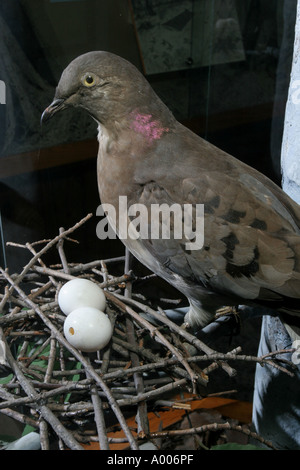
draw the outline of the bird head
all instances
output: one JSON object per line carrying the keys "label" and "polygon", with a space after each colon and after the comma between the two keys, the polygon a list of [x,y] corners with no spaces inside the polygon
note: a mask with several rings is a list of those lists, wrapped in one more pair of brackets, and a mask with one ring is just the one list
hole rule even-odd
{"label": "bird head", "polygon": [[112,53],[101,51],[93,51],[82,55],[73,60],[66,68],[62,74],[56,90],[53,102],[46,108],[41,117],[41,122],[45,122],[58,112],[70,106],[83,108],[98,122],[105,125],[109,121],[117,121],[128,115],[134,107],[142,106],[142,103],[153,93],[151,88],[147,81],[134,65],[122,58]]}

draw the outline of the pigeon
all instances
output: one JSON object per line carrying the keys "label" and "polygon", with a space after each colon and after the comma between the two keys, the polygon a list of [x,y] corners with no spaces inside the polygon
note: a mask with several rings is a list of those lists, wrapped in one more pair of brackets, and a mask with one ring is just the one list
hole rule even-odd
{"label": "pigeon", "polygon": [[[149,233],[152,220],[149,215],[154,207],[174,207],[182,209],[182,226],[185,207],[189,208],[186,225],[191,229],[178,237],[178,219],[171,212],[168,236],[141,236],[135,225],[135,236],[122,237],[122,241],[135,257],[152,271],[172,285],[187,298],[189,308],[184,321],[192,328],[202,328],[213,320],[219,307],[245,305],[261,306],[297,329],[300,317],[300,207],[271,180],[253,168],[218,148],[194,133],[176,120],[172,113],[157,95],[145,77],[134,65],[123,58],[107,51],[92,51],[75,58],[62,73],[52,102],[42,114],[41,121],[45,122],[57,113],[69,107],[84,108],[97,123],[99,148],[97,163],[97,175],[100,199],[103,207],[113,207],[115,212],[107,210],[107,218],[118,236],[125,222],[129,224],[135,219],[127,208],[145,208],[150,212],[143,220]],[[198,219],[203,235],[196,244]],[[158,227],[162,230],[163,222],[157,221]],[[120,206],[121,197],[127,205]]]}

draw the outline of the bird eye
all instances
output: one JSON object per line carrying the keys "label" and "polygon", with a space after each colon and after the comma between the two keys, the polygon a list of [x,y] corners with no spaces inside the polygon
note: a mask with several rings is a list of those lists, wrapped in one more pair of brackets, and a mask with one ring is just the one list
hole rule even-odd
{"label": "bird eye", "polygon": [[83,76],[82,81],[83,85],[87,87],[91,87],[95,85],[96,83],[95,76],[92,74],[88,73]]}

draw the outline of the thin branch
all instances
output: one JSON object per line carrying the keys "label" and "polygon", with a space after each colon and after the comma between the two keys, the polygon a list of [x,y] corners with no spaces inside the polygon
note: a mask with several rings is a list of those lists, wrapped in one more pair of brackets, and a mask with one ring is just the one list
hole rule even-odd
{"label": "thin branch", "polygon": [[[128,306],[126,303],[121,301],[122,296],[115,294],[106,291],[105,294],[107,298],[125,312],[126,312],[136,321],[144,327],[148,329],[152,336],[156,336],[162,344],[164,344],[180,361],[184,366],[190,376],[192,383],[196,381],[200,378],[193,372],[185,360],[182,356],[165,337],[165,336],[160,333],[160,331],[145,319]],[[125,299],[130,301],[133,299]]]}
{"label": "thin branch", "polygon": [[[101,450],[109,450],[109,446],[104,416],[103,413],[103,405],[98,393],[96,385],[92,385],[91,390],[90,389],[92,404],[93,404],[95,421]],[[88,373],[86,373],[88,379]],[[89,363],[91,361],[88,359]]]}
{"label": "thin branch", "polygon": [[[242,355],[240,347],[226,353],[216,352],[201,340],[209,338],[208,334],[199,338],[171,321],[159,305],[153,309],[146,295],[132,288],[157,276],[152,274],[140,278],[133,275],[129,261],[131,257],[127,249],[125,256],[84,263],[69,263],[64,249],[67,240],[73,241],[67,235],[87,220],[89,216],[66,231],[62,227],[57,237],[23,245],[11,244],[29,250],[33,257],[20,274],[8,274],[7,270],[0,269],[1,284],[8,282],[0,296],[0,308],[3,312],[0,322],[12,351],[18,346],[13,372],[13,378],[7,383],[0,385],[0,413],[15,413],[13,409],[23,410],[23,406],[28,408],[32,415],[31,420],[40,431],[42,449],[48,449],[51,426],[57,435],[59,449],[71,448],[66,441],[65,430],[71,435],[77,444],[94,440],[100,442],[100,449],[109,449],[109,443],[116,441],[108,438],[103,412],[108,409],[114,413],[125,435],[121,442],[128,442],[131,449],[138,450],[136,439],[153,438],[149,433],[148,422],[148,410],[174,402],[170,396],[175,390],[189,390],[193,387],[193,397],[198,399],[208,394],[204,388],[213,370],[222,367],[231,377],[237,372],[228,364],[234,361],[244,361],[273,367],[292,376],[293,364],[283,357],[287,350],[273,352],[261,357]],[[104,350],[87,356],[71,346],[61,332],[65,317],[59,309],[57,297],[61,284],[78,276],[92,280],[104,290],[108,301],[106,311],[113,326],[112,340]],[[120,409],[133,411],[138,426],[136,435],[132,433]],[[43,260],[45,253],[53,247],[57,248],[60,263],[47,266]],[[125,262],[124,275],[113,276],[108,271],[109,264],[119,272],[119,266],[112,263]],[[168,437],[161,428],[155,439],[164,446],[163,437]],[[22,281],[31,289],[28,295],[18,284]],[[58,428],[51,420],[51,412],[64,428]],[[175,300],[160,298],[159,302],[179,303]],[[20,412],[16,419],[25,421],[27,417]],[[37,253],[33,247],[43,243],[43,248]],[[175,406],[189,406],[184,402],[178,404],[176,399]],[[157,378],[160,371],[164,372],[162,378]],[[41,406],[45,407],[44,416],[41,412]],[[218,394],[235,393],[227,391]],[[190,430],[184,430],[187,436]]]}
{"label": "thin branch", "polygon": [[[149,424],[147,412],[147,405],[146,400],[138,403],[138,406],[136,418],[138,426],[138,435],[149,435]],[[126,318],[126,328],[128,337],[128,341],[134,346],[137,347],[136,337],[135,330],[133,322],[130,318]],[[138,396],[144,393],[144,383],[142,375],[138,372],[135,372],[133,375],[136,391]],[[125,260],[125,274],[130,272],[131,268],[132,260],[132,255],[126,247]],[[139,356],[136,352],[131,352],[130,356],[133,367],[139,366]],[[124,293],[125,297],[131,297],[132,289],[132,284],[128,281],[126,284],[125,292]]]}
{"label": "thin branch", "polygon": [[275,446],[270,441],[266,440],[253,431],[252,433],[249,429],[239,425],[230,424],[229,421],[225,423],[216,423],[208,424],[197,427],[185,429],[156,432],[150,433],[150,437],[154,439],[156,438],[169,437],[198,434],[210,431],[232,430],[240,432],[258,441],[274,450],[277,450]]}
{"label": "thin branch", "polygon": [[1,267],[0,271],[25,302],[32,308],[33,308],[38,315],[60,343],[63,344],[66,349],[70,351],[77,360],[82,363],[87,372],[100,386],[106,394],[112,408],[122,428],[130,443],[132,449],[137,451],[138,447],[134,438],[119,407],[107,386],[90,365],[81,353],[70,345],[61,333],[57,329],[37,305],[31,300],[27,296]]}
{"label": "thin branch", "polygon": [[[34,255],[14,281],[14,284],[17,285],[20,283],[28,272],[41,257],[45,253],[53,246],[62,238],[78,229],[82,225],[93,216],[91,213],[85,217],[78,222],[73,226],[58,235],[50,241],[38,252]],[[12,285],[9,290],[10,294],[13,291],[14,287]],[[1,302],[1,308],[3,309],[5,302]]]}
{"label": "thin branch", "polygon": [[[66,257],[63,246],[64,244],[64,239],[62,238],[58,241],[57,246],[58,252],[62,263],[63,269],[66,274],[69,274],[70,272],[70,271]],[[64,233],[65,230],[62,226],[59,230],[60,234]]]}
{"label": "thin branch", "polygon": [[[201,341],[181,327],[179,327],[166,317],[158,313],[153,309],[139,302],[132,299],[128,299],[116,293],[112,294],[107,292],[106,295],[112,302],[114,297],[122,301],[126,304],[134,305],[139,308],[143,311],[151,315],[162,323],[168,326],[172,330],[176,332],[183,337],[194,346],[198,349],[204,352],[209,355],[216,353],[214,350]],[[220,365],[231,377],[237,373],[227,364],[220,361]],[[127,307],[128,314],[133,311]],[[136,316],[140,317],[137,313]],[[123,306],[121,308],[125,309]]]}
{"label": "thin branch", "polygon": [[75,440],[73,436],[61,423],[58,419],[48,407],[38,401],[38,395],[28,379],[25,376],[21,370],[17,362],[13,357],[11,353],[4,334],[2,328],[0,328],[0,337],[5,345],[6,347],[6,357],[12,369],[19,381],[23,389],[28,396],[35,399],[35,407],[37,411],[39,411],[46,421],[52,426],[55,431],[68,446],[73,450],[83,450],[82,446]]}

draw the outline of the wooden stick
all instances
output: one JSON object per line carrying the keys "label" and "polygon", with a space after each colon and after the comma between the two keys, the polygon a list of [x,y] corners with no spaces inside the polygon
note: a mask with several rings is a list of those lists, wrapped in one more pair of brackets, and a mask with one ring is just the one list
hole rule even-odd
{"label": "wooden stick", "polygon": [[[126,303],[137,306],[143,311],[150,314],[164,324],[165,324],[175,331],[189,342],[198,349],[204,352],[208,355],[216,353],[215,351],[200,340],[188,332],[184,329],[180,327],[175,324],[165,316],[158,313],[153,309],[139,302],[132,299],[126,299],[118,294],[114,293],[114,296],[122,300]],[[235,370],[231,368],[227,363],[220,362],[220,366],[227,372],[229,376],[233,376],[236,374]],[[109,294],[110,296],[113,294]]]}
{"label": "wooden stick", "polygon": [[[105,294],[107,298],[124,311],[128,313],[139,323],[144,327],[148,329],[153,336],[157,336],[160,342],[166,346],[168,350],[170,350],[173,354],[177,356],[180,361],[184,366],[190,376],[192,383],[196,381],[198,377],[191,369],[180,353],[171,344],[158,330],[156,327],[155,327],[145,319],[138,314],[126,304],[120,300],[121,296],[106,291]],[[128,299],[126,300],[130,301],[133,299]]]}
{"label": "wooden stick", "polygon": [[[14,284],[17,285],[20,283],[31,268],[40,258],[46,252],[60,240],[60,239],[73,232],[77,229],[93,216],[91,213],[85,217],[78,222],[73,226],[58,235],[50,241],[38,252],[34,255],[14,281]],[[2,298],[1,307],[3,310],[4,304],[8,301],[8,297],[4,300]],[[10,294],[13,290],[13,286],[12,285],[9,290]]]}
{"label": "wooden stick", "polygon": [[[109,446],[107,434],[106,429],[105,419],[104,419],[102,402],[99,396],[96,385],[92,385],[90,392],[91,395],[92,405],[93,403],[95,421],[101,450],[109,450]],[[88,373],[86,373],[88,379]],[[89,363],[91,361],[88,359]]]}
{"label": "wooden stick", "polygon": [[[145,400],[138,403],[137,412],[136,418],[138,426],[138,435],[149,435],[149,424],[147,412],[147,404]],[[136,337],[134,325],[132,319],[127,317],[126,320],[126,328],[128,337],[128,341],[134,346],[137,347]],[[138,372],[135,372],[133,375],[137,395],[143,394],[145,390],[144,387],[144,383],[142,375]],[[126,247],[125,258],[125,274],[129,273],[131,269],[132,265],[132,255]],[[138,366],[140,361],[138,353],[130,352],[131,362],[134,367]],[[125,292],[124,293],[125,297],[131,297],[132,289],[132,283],[128,281],[126,284]]]}
{"label": "wooden stick", "polygon": [[208,424],[197,427],[185,429],[156,432],[150,434],[151,438],[170,437],[197,434],[203,433],[209,431],[234,430],[242,433],[260,442],[274,450],[276,450],[276,448],[270,441],[266,440],[253,431],[252,433],[249,429],[239,425],[230,424],[229,421],[225,423],[216,423]]}

